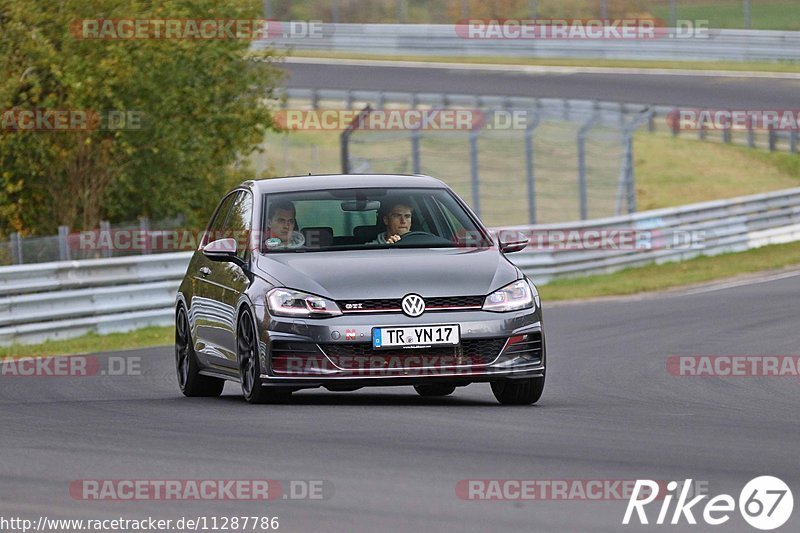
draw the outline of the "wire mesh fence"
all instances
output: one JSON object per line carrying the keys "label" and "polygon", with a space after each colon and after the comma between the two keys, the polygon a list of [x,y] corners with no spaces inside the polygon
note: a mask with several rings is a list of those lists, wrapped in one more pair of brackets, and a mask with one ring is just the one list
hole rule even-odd
{"label": "wire mesh fence", "polygon": [[445,24],[468,18],[504,18],[539,19],[556,18],[569,19],[634,17],[658,19],[674,26],[678,20],[708,20],[710,28],[786,30],[800,30],[800,7],[795,0],[591,0],[578,1],[550,0],[507,0],[500,2],[487,2],[479,0],[296,0],[264,0],[264,11],[267,18],[282,20],[309,19],[327,22],[356,23],[422,23]]}

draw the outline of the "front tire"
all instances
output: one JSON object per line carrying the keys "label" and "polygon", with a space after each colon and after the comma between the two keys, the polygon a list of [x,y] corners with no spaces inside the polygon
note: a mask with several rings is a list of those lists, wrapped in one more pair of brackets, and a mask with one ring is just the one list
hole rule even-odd
{"label": "front tire", "polygon": [[199,373],[200,367],[196,356],[187,314],[184,308],[180,307],[176,316],[175,359],[178,383],[182,393],[188,397],[212,397],[219,396],[223,391],[225,380],[202,375]]}
{"label": "front tire", "polygon": [[504,405],[529,405],[534,404],[540,399],[543,392],[545,381],[545,376],[541,377],[522,380],[508,380],[491,382],[492,391],[498,402]]}
{"label": "front tire", "polygon": [[291,395],[291,391],[263,387],[261,382],[260,359],[258,355],[258,345],[253,320],[249,311],[245,311],[241,316],[237,330],[237,357],[243,396],[247,402],[254,404],[276,403],[288,400]]}
{"label": "front tire", "polygon": [[455,391],[456,387],[452,385],[444,384],[430,384],[426,385],[419,385],[413,386],[418,394],[423,397],[442,397],[450,395]]}

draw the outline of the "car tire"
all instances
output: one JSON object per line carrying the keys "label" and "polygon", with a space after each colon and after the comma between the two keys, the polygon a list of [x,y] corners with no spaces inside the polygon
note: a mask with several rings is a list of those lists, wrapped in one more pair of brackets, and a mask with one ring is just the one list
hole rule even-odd
{"label": "car tire", "polygon": [[535,404],[540,398],[543,392],[545,381],[545,376],[541,377],[522,380],[507,380],[491,382],[492,391],[498,402],[504,405],[528,405]]}
{"label": "car tire", "polygon": [[183,394],[188,397],[212,397],[219,396],[223,391],[225,380],[199,374],[200,366],[197,360],[186,310],[181,306],[176,315],[175,354],[176,371],[179,386]]}
{"label": "car tire", "polygon": [[278,403],[288,400],[291,396],[291,390],[275,389],[262,386],[260,364],[260,359],[258,355],[258,345],[253,318],[248,310],[241,315],[237,329],[237,359],[243,396],[248,403],[255,404]]}
{"label": "car tire", "polygon": [[427,385],[417,385],[413,387],[419,395],[425,397],[440,397],[447,396],[453,393],[456,388],[454,385],[444,384],[429,384]]}

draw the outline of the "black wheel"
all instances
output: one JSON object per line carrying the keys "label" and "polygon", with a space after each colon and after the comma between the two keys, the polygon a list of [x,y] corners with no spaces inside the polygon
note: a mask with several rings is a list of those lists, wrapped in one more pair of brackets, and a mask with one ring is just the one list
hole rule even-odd
{"label": "black wheel", "polygon": [[454,385],[442,384],[430,384],[426,385],[418,385],[413,387],[420,396],[427,397],[440,397],[447,396],[453,393],[456,388]]}
{"label": "black wheel", "polygon": [[249,312],[245,311],[241,316],[237,330],[237,354],[241,384],[243,396],[247,402],[255,404],[274,403],[287,400],[291,395],[291,391],[263,387],[261,383],[257,339],[255,332],[253,320]]}
{"label": "black wheel", "polygon": [[492,392],[500,404],[507,405],[530,405],[536,403],[540,398],[544,389],[545,379],[544,377],[521,380],[513,380],[496,381],[491,383]]}
{"label": "black wheel", "polygon": [[223,391],[225,380],[198,374],[200,369],[194,350],[187,314],[184,308],[180,307],[176,315],[175,359],[178,383],[183,394],[188,397],[208,397],[219,396]]}

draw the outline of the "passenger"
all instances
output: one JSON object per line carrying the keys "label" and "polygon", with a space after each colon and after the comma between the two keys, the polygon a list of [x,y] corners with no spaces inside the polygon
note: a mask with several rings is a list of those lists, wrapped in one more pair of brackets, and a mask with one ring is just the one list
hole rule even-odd
{"label": "passenger", "polygon": [[297,248],[305,245],[305,239],[301,232],[297,232],[296,211],[292,202],[288,201],[278,201],[270,204],[268,214],[268,225],[266,235],[265,244],[269,249],[282,248]]}
{"label": "passenger", "polygon": [[386,227],[386,232],[380,234],[369,244],[393,244],[399,241],[403,235],[411,231],[413,209],[407,201],[401,200],[396,200],[387,204],[384,210],[382,205],[383,217],[383,221]]}

